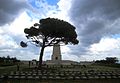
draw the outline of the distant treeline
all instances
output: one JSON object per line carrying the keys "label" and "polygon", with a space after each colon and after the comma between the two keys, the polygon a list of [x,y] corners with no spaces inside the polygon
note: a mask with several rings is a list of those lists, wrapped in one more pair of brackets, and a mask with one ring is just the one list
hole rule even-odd
{"label": "distant treeline", "polygon": [[108,64],[114,64],[118,62],[118,58],[116,57],[106,57],[106,59],[104,60],[96,60],[95,63],[99,63]]}
{"label": "distant treeline", "polygon": [[17,63],[21,61],[19,60],[15,57],[12,57],[8,56],[6,57],[0,57],[0,66],[9,66],[17,64]]}

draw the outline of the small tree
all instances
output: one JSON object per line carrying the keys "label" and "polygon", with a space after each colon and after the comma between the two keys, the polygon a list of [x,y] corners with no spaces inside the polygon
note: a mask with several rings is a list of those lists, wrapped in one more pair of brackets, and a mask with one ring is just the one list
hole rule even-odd
{"label": "small tree", "polygon": [[[69,43],[71,44],[75,44],[74,45],[79,43],[79,41],[77,39],[77,35],[75,31],[75,27],[67,22],[65,21],[53,18],[45,18],[47,19],[42,19],[38,22],[40,23],[35,23],[34,25],[29,28],[24,29],[24,33],[26,34],[27,39],[29,39],[28,43],[29,42],[31,42],[37,46],[41,47],[40,55],[39,60],[39,67],[41,67],[42,63],[42,59],[44,51],[44,48],[48,46],[53,46],[55,44],[65,44],[65,45]],[[27,47],[27,42],[25,42],[21,41],[20,45],[23,47]]]}
{"label": "small tree", "polygon": [[116,57],[106,57],[106,62],[110,64],[116,64],[114,63],[118,62],[118,58]]}

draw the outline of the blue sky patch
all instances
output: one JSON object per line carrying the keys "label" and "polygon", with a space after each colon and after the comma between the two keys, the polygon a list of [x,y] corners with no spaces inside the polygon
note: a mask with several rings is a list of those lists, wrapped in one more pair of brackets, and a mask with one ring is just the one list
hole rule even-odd
{"label": "blue sky patch", "polygon": [[120,34],[116,34],[111,36],[116,39],[116,38],[120,38]]}
{"label": "blue sky patch", "polygon": [[34,7],[37,7],[34,0],[32,0],[28,2]]}
{"label": "blue sky patch", "polygon": [[46,0],[49,5],[57,5],[57,4],[59,0]]}

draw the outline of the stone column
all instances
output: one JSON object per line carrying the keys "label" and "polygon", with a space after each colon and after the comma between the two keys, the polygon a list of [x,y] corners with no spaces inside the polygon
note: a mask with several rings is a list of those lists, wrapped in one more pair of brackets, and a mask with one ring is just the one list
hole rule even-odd
{"label": "stone column", "polygon": [[53,47],[52,60],[53,61],[61,61],[61,54],[60,45],[59,44],[55,44]]}

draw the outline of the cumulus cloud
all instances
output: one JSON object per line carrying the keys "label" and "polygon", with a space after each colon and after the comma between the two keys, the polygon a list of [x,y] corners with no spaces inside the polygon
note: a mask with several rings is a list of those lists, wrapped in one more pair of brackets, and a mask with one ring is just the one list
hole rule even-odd
{"label": "cumulus cloud", "polygon": [[72,20],[79,31],[80,39],[81,43],[85,45],[89,45],[88,46],[94,43],[98,43],[101,39],[103,37],[107,35],[116,34],[120,33],[120,28],[117,27],[117,26],[120,21],[120,0],[91,0],[93,1],[87,0],[73,0],[73,3],[71,8],[70,11],[71,20]]}
{"label": "cumulus cloud", "polygon": [[91,56],[89,53],[89,61],[90,59],[93,60],[100,59],[98,60],[102,59],[105,59],[107,57],[118,57],[116,58],[120,59],[120,55],[119,57],[120,51],[119,53],[120,45],[120,38],[115,38],[117,39],[114,38],[109,37],[105,38],[102,38],[99,43],[91,45],[89,51],[91,54]]}
{"label": "cumulus cloud", "polygon": [[2,26],[2,25],[11,23],[13,20],[14,22],[14,20],[23,10],[24,9],[29,8],[29,6],[26,1],[27,0],[0,0],[0,26]]}
{"label": "cumulus cloud", "polygon": [[27,14],[26,12],[22,12],[19,16],[17,16],[15,20],[9,24],[5,24],[4,26],[0,26],[0,45],[1,43],[0,48],[0,54],[1,58],[3,56],[7,56],[9,55],[11,57],[17,57],[18,59],[25,60],[29,59],[29,60],[33,58],[37,58],[37,55],[39,55],[38,51],[35,46],[31,46],[25,49],[21,47],[20,46],[19,42],[23,40],[25,41],[27,40],[24,34],[24,28],[29,27],[37,20],[31,21],[31,19]]}
{"label": "cumulus cloud", "polygon": [[30,47],[24,48],[20,47],[19,42],[22,40],[20,39],[24,39],[24,38],[16,36],[12,36],[7,34],[2,34],[4,35],[0,35],[0,57],[4,57],[3,56],[5,57],[9,55],[11,57],[16,57],[21,60],[30,60],[35,58],[36,60],[39,54],[38,51],[40,50],[35,48],[37,47],[31,45]]}
{"label": "cumulus cloud", "polygon": [[[113,47],[114,45],[116,46],[117,45],[118,45],[117,42],[114,42],[112,41],[114,39],[114,40],[119,41],[118,40],[114,38],[116,34],[119,35],[120,34],[120,29],[119,26],[120,26],[120,0],[72,0],[72,3],[69,12],[70,19],[76,27],[77,30],[76,30],[78,34],[78,37],[80,42],[79,45],[76,47],[75,48],[70,48],[72,51],[69,53],[74,54],[80,57],[80,60],[82,59],[82,60],[95,60],[98,59],[98,56],[100,60],[102,58],[102,59],[105,58],[107,55],[111,55],[111,56],[117,56],[118,58],[120,58],[118,55],[120,54],[119,52],[117,52],[118,50],[115,51],[114,49],[114,47]],[[102,48],[103,50],[102,52],[99,52],[97,50],[98,54],[95,53],[96,51],[94,52],[93,50],[91,50],[91,48],[97,49],[97,48],[103,47],[107,45],[104,45],[104,44],[107,44],[108,46],[110,46],[110,47],[107,48]],[[103,39],[107,39],[104,41],[105,43],[104,44],[101,44],[101,42],[103,43],[102,41],[103,41]],[[111,42],[111,44],[108,44],[108,42]],[[110,38],[112,35],[113,39]],[[113,46],[110,45],[113,44]],[[107,51],[107,50],[110,50],[110,51]],[[111,47],[112,49],[109,48]],[[106,43],[105,41],[107,41]],[[98,55],[99,54],[99,56]]]}
{"label": "cumulus cloud", "polygon": [[[19,0],[21,1],[15,0],[0,0],[0,33],[0,45],[1,43],[0,50],[0,56],[6,56],[8,55],[16,57],[19,59],[25,60],[29,59],[29,60],[34,58],[38,60],[39,56],[39,48],[36,47],[30,44],[29,45],[27,48],[21,48],[19,45],[20,41],[27,41],[26,37],[25,39],[24,28],[28,28],[34,24],[34,23],[39,22],[39,19],[42,18],[51,16],[52,14],[56,14],[57,10],[57,6],[53,6],[48,4],[45,0]],[[50,58],[46,55],[53,55],[49,53],[53,52],[48,48],[45,53],[46,57],[45,55],[44,61],[45,60]]]}

